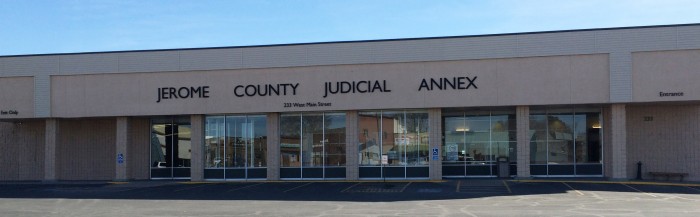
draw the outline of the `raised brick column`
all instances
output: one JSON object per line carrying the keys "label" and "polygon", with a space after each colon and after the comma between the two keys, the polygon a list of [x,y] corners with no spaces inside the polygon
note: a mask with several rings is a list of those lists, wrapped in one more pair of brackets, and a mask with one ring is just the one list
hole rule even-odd
{"label": "raised brick column", "polygon": [[[429,162],[430,180],[441,180],[442,178],[442,128],[442,116],[440,108],[432,108],[428,109],[429,121],[429,154]],[[432,155],[433,155],[432,151],[435,147],[439,150],[438,155],[438,160],[433,160]]]}
{"label": "raised brick column", "polygon": [[191,181],[201,181],[205,178],[203,176],[204,170],[204,129],[204,115],[191,115],[190,119],[191,121]]}
{"label": "raised brick column", "polygon": [[117,117],[116,122],[116,152],[114,161],[115,165],[115,181],[124,181],[132,178],[128,176],[129,173],[128,168],[132,157],[127,155],[128,151],[128,143],[130,137],[129,132],[129,117]]}
{"label": "raised brick column", "polygon": [[530,170],[530,144],[529,121],[529,106],[517,106],[516,109],[516,123],[517,145],[516,149],[517,155],[517,178],[522,179],[527,179],[531,177]]}
{"label": "raised brick column", "polygon": [[280,116],[279,113],[268,113],[267,116],[267,176],[267,180],[280,180],[280,162],[281,158],[280,149],[280,143],[279,120]]}
{"label": "raised brick column", "polygon": [[45,135],[44,158],[44,176],[43,181],[47,181],[49,182],[57,180],[57,155],[56,150],[59,128],[57,119],[46,119],[45,128]]}
{"label": "raised brick column", "polygon": [[347,111],[346,114],[346,178],[348,180],[359,180],[359,161],[358,157],[359,149],[358,122],[359,118],[357,111]]}
{"label": "raised brick column", "polygon": [[627,171],[626,130],[626,108],[624,104],[613,104],[611,107],[611,119],[610,123],[611,131],[611,153],[607,156],[611,158],[612,166],[612,170],[610,176],[612,179],[616,179],[620,180],[624,179],[628,179],[627,175]]}

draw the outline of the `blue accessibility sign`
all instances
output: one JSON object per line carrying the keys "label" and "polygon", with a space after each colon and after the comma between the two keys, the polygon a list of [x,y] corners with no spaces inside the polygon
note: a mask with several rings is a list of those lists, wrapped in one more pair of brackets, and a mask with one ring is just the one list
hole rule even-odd
{"label": "blue accessibility sign", "polygon": [[439,158],[439,149],[437,148],[433,148],[432,151],[432,160],[438,160]]}
{"label": "blue accessibility sign", "polygon": [[123,164],[124,162],[124,157],[122,153],[118,153],[120,154],[117,154],[117,163],[119,164]]}

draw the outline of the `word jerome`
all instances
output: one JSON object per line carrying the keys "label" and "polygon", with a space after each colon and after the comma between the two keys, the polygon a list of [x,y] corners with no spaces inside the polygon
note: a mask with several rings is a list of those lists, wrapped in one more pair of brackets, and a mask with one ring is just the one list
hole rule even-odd
{"label": "word jerome", "polygon": [[270,96],[277,95],[275,96],[283,95],[287,95],[288,93],[287,91],[289,86],[291,91],[291,95],[296,95],[296,90],[300,83],[291,84],[293,83],[285,83],[281,84],[275,84],[253,85],[239,85],[235,86],[234,91],[234,95],[238,97],[249,96],[249,97],[256,96]]}
{"label": "word jerome", "polygon": [[439,78],[437,79],[430,78],[430,83],[424,78],[421,82],[419,89],[421,92],[424,88],[430,91],[436,89],[440,90],[457,89],[468,89],[471,87],[478,89],[474,82],[477,78],[477,76],[472,77],[474,78],[466,77]]}
{"label": "word jerome", "polygon": [[166,87],[158,88],[158,95],[157,104],[162,100],[169,99],[175,99],[182,98],[180,99],[191,98],[209,98],[209,86],[199,86],[197,87],[178,87],[180,88],[172,87]]}
{"label": "word jerome", "polygon": [[361,93],[384,92],[391,92],[391,90],[386,88],[386,80],[378,81],[373,81],[370,80],[366,81],[353,81],[349,82],[345,81],[337,82],[325,82],[325,92],[323,97],[326,98],[330,94],[334,94],[343,93],[341,94],[350,93],[354,93],[358,92]]}

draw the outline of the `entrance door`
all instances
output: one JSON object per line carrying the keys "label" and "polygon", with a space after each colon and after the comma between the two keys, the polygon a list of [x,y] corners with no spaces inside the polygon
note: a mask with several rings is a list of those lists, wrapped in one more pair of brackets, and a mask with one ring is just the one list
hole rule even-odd
{"label": "entrance door", "polygon": [[169,117],[167,118],[154,118],[151,122],[151,140],[150,145],[151,179],[190,179],[191,149],[191,127],[189,117]]}

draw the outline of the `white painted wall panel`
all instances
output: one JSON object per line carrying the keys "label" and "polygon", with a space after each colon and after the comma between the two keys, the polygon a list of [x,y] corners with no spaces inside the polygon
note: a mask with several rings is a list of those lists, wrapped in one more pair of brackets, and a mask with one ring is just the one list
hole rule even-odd
{"label": "white painted wall panel", "polygon": [[44,75],[53,74],[58,72],[58,62],[59,56],[29,56],[25,57],[11,57],[5,58],[4,69],[5,71],[0,76],[9,75]]}
{"label": "white painted wall panel", "polygon": [[311,45],[307,46],[307,63],[310,65],[339,64],[356,64],[371,63],[374,58],[370,55],[372,51],[372,47],[371,43],[346,43],[344,44],[325,44]]}
{"label": "white painted wall panel", "polygon": [[682,28],[677,28],[677,35],[678,39],[677,44],[677,49],[696,49],[700,48],[700,26],[690,26]]}
{"label": "white painted wall panel", "polygon": [[119,72],[147,72],[170,71],[180,71],[179,60],[179,51],[158,51],[156,52],[137,52],[119,53],[119,64],[118,66]]}
{"label": "white painted wall panel", "polygon": [[604,31],[595,31],[595,51],[599,53],[609,53],[613,52],[626,51],[625,43],[625,39],[623,37],[624,30],[608,30]]}
{"label": "white painted wall panel", "polygon": [[306,47],[301,45],[296,46],[263,47],[243,48],[243,68],[283,67],[300,66],[306,65]]}
{"label": "white painted wall panel", "polygon": [[51,90],[50,77],[49,75],[38,75],[34,77],[34,107],[35,117],[39,118],[42,117],[50,117],[51,113],[50,90]]}
{"label": "white painted wall panel", "polygon": [[374,62],[378,63],[393,62],[427,61],[432,61],[442,59],[441,44],[440,40],[421,40],[419,41],[394,41],[378,42],[372,43],[373,47],[372,55],[374,58]]}
{"label": "white painted wall panel", "polygon": [[631,65],[631,53],[610,53],[610,102],[626,102],[631,101],[632,97]]}
{"label": "white painted wall panel", "polygon": [[623,36],[626,47],[631,51],[639,51],[660,50],[675,49],[677,40],[676,33],[676,27],[669,27],[665,28],[660,28],[638,29],[629,29],[623,32]]}
{"label": "white painted wall panel", "polygon": [[181,70],[210,70],[223,69],[242,68],[242,49],[207,49],[205,50],[186,50],[180,51],[180,58]]}
{"label": "white painted wall panel", "polygon": [[118,72],[118,54],[112,53],[108,53],[104,54],[91,54],[69,55],[60,56],[59,73],[62,74],[84,74],[105,73],[109,73]]}
{"label": "white painted wall panel", "polygon": [[512,35],[510,36],[478,37],[468,38],[456,38],[444,39],[442,40],[443,58],[447,60],[470,59],[500,58],[513,57],[516,55],[517,36]]}
{"label": "white painted wall panel", "polygon": [[587,54],[595,52],[595,32],[566,32],[562,33],[554,33],[530,35],[519,35],[517,38],[517,56],[543,56],[569,54]]}

